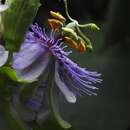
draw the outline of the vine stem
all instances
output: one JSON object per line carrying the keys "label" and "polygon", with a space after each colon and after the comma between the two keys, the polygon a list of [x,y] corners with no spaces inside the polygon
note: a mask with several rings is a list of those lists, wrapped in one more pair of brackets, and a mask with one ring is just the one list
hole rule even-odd
{"label": "vine stem", "polygon": [[55,83],[54,79],[55,75],[55,68],[54,70],[55,66],[53,62],[53,65],[52,64],[51,67],[53,66],[53,67],[50,71],[50,74],[48,82],[49,80],[48,89],[49,87],[48,92],[49,90],[48,94],[49,98],[49,103],[51,110],[51,111],[54,116],[56,120],[62,128],[67,129],[71,127],[71,124],[70,124],[66,121],[63,119],[62,118],[59,112],[58,104],[57,101],[57,97],[55,96],[57,96],[55,92],[55,87],[54,89],[55,85],[54,87]]}
{"label": "vine stem", "polygon": [[77,26],[83,28],[85,28],[91,26],[88,24],[79,24],[77,20],[73,19],[69,14],[68,7],[67,0],[64,0],[65,7],[65,11],[67,16],[70,21],[75,23],[76,25]]}
{"label": "vine stem", "polygon": [[65,7],[65,11],[67,16],[70,21],[75,22],[76,20],[72,18],[71,17],[69,14],[68,9],[67,0],[64,0]]}

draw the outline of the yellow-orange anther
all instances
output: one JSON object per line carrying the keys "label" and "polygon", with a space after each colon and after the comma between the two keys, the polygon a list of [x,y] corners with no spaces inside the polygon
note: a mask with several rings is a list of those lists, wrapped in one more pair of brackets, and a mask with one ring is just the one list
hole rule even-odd
{"label": "yellow-orange anther", "polygon": [[80,53],[84,53],[86,51],[86,47],[84,42],[81,40],[78,46],[77,52],[78,51]]}
{"label": "yellow-orange anther", "polygon": [[65,17],[64,17],[58,12],[50,11],[50,14],[55,18],[59,20],[63,23],[66,21]]}
{"label": "yellow-orange anther", "polygon": [[61,26],[63,26],[62,22],[58,21],[60,20],[52,19],[48,19],[48,22],[54,32],[56,30]]}
{"label": "yellow-orange anther", "polygon": [[78,48],[78,44],[71,38],[66,36],[65,38],[64,36],[64,42],[70,46],[72,48],[77,49]]}

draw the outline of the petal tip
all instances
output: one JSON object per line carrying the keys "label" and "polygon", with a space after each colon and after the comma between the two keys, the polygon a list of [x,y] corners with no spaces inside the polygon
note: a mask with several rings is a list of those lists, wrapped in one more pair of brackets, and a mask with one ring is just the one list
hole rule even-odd
{"label": "petal tip", "polygon": [[70,96],[72,97],[68,97],[67,100],[69,103],[76,103],[76,97],[74,96]]}

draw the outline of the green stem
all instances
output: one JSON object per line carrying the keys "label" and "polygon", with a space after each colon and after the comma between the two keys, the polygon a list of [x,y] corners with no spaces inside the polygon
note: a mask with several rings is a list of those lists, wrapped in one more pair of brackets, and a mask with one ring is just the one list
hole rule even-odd
{"label": "green stem", "polygon": [[89,24],[82,24],[84,25],[78,24],[78,27],[85,28],[89,27],[91,25]]}
{"label": "green stem", "polygon": [[72,18],[69,14],[68,9],[67,0],[64,0],[65,7],[65,11],[68,18],[68,19],[76,24],[76,26],[83,28],[90,27],[92,25],[94,25],[97,29],[98,30],[100,29],[93,23],[87,24],[83,24],[83,25],[78,23],[78,21]]}
{"label": "green stem", "polygon": [[52,85],[51,88],[50,93],[50,97],[51,103],[52,111],[57,121],[62,128],[66,129],[71,128],[71,123],[70,125],[67,121],[63,120],[59,113],[58,109],[55,104],[54,97],[54,91]]}
{"label": "green stem", "polygon": [[55,85],[54,87],[54,76],[55,70],[53,70],[55,69],[51,70],[49,80],[50,81],[49,86],[49,102],[51,109],[52,113],[54,116],[56,120],[62,128],[67,129],[71,127],[71,123],[70,125],[67,121],[63,120],[61,116],[60,115],[58,107],[58,103],[57,102],[56,103],[57,99],[54,89]]}
{"label": "green stem", "polygon": [[64,0],[65,7],[65,11],[67,16],[70,21],[75,22],[76,22],[76,20],[72,18],[71,17],[69,14],[68,9],[67,0]]}

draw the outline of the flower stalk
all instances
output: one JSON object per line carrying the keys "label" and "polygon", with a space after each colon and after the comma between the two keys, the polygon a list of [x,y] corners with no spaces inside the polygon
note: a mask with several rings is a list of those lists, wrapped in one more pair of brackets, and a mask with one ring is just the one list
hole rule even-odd
{"label": "flower stalk", "polygon": [[[55,70],[54,69],[55,67],[51,69],[50,72],[49,78],[48,82],[49,80],[48,88],[48,92],[49,98],[48,96],[49,101],[50,109],[51,107],[51,112],[54,117],[60,126],[65,129],[71,128],[71,124],[64,120],[61,116],[59,112],[59,110],[58,106],[59,106],[57,102],[59,102],[57,100],[56,93],[54,87],[55,82],[54,81]],[[55,66],[55,65],[53,62],[53,66]]]}

